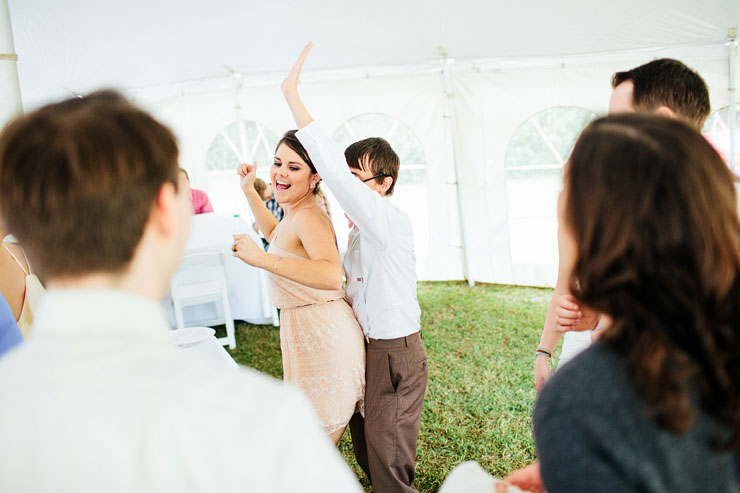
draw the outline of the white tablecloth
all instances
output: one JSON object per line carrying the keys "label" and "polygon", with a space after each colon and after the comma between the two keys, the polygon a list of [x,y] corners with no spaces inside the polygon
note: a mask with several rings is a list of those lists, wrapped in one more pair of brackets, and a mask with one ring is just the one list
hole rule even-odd
{"label": "white tablecloth", "polygon": [[173,341],[180,349],[180,350],[189,354],[198,354],[210,359],[225,368],[238,368],[238,364],[235,361],[214,336],[214,329],[207,327],[191,327],[172,331],[171,330],[170,335]]}
{"label": "white tablecloth", "polygon": [[[191,230],[184,255],[226,250],[226,271],[229,294],[230,307],[233,319],[246,321],[255,324],[267,324],[278,325],[278,318],[276,310],[270,303],[266,277],[263,271],[247,264],[232,255],[230,249],[233,242],[232,234],[248,234],[261,246],[261,241],[248,222],[240,217],[228,216],[213,213],[193,215],[191,223]],[[213,318],[214,311],[222,309],[214,304],[189,307],[184,308],[184,320],[186,326],[199,325],[199,321]],[[165,304],[171,323],[175,327],[175,318],[171,299],[168,294]]]}
{"label": "white tablecloth", "polygon": [[187,353],[198,354],[205,356],[221,365],[225,368],[238,368],[238,365],[213,335],[203,341],[193,345],[184,347],[180,347],[180,350]]}

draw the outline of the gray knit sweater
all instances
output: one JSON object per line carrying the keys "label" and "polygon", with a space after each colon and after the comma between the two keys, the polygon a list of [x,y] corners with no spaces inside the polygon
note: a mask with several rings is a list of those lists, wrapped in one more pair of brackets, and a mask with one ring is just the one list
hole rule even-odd
{"label": "gray knit sweater", "polygon": [[537,403],[534,414],[534,432],[543,480],[549,493],[576,492],[740,492],[740,450],[721,453],[710,448],[709,441],[712,434],[721,430],[717,422],[703,413],[698,413],[695,426],[686,434],[677,435],[660,428],[647,418],[644,405],[633,389],[621,357],[603,343],[596,343],[558,371],[546,385]]}

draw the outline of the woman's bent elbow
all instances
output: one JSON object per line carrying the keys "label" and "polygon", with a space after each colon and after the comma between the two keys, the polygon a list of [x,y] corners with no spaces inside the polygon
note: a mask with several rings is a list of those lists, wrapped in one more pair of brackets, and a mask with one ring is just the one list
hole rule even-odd
{"label": "woman's bent elbow", "polygon": [[338,274],[333,275],[327,280],[326,285],[323,289],[332,290],[341,290],[343,287],[343,285],[341,273],[336,273]]}

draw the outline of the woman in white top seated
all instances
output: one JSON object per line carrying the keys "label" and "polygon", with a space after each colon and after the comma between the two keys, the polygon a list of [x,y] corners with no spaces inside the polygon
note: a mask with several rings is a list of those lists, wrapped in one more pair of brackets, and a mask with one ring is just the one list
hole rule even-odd
{"label": "woman in white top seated", "polygon": [[[0,252],[0,293],[7,301],[24,338],[28,336],[33,322],[33,315],[44,292],[44,288],[38,278],[34,273],[29,262],[20,246],[15,243],[2,241]],[[4,239],[7,233],[0,223],[0,238]]]}

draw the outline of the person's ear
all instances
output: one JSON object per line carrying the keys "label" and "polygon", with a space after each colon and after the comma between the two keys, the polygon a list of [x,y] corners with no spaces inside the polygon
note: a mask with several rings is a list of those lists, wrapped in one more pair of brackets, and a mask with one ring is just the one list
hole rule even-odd
{"label": "person's ear", "polygon": [[[179,205],[178,195],[173,184],[169,182],[165,182],[160,188],[154,202],[150,216],[150,222],[157,232],[166,237],[174,236],[177,233]],[[184,194],[184,189],[179,191]]]}
{"label": "person's ear", "polygon": [[318,173],[314,173],[311,177],[311,188],[315,188],[321,180],[321,178]]}
{"label": "person's ear", "polygon": [[384,195],[390,189],[393,184],[393,178],[389,176],[385,176],[383,180],[381,187],[383,191]]}
{"label": "person's ear", "polygon": [[673,119],[676,118],[676,113],[670,108],[664,105],[662,105],[656,109],[655,114],[661,116],[671,118]]}

